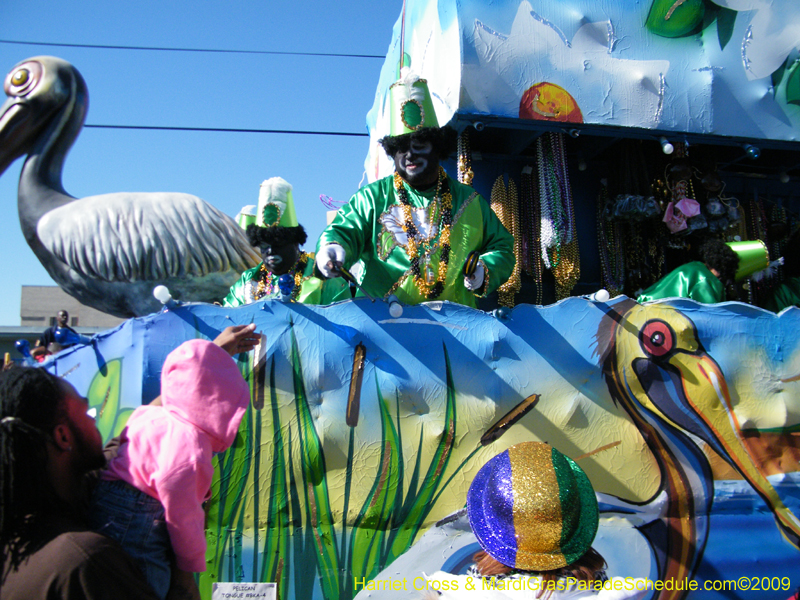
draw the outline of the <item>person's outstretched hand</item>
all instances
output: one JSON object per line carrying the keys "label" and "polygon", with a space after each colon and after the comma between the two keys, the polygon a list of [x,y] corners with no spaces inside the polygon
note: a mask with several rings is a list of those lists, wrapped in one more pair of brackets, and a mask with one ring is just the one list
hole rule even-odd
{"label": "person's outstretched hand", "polygon": [[228,326],[212,341],[217,345],[227,352],[232,356],[244,352],[248,352],[254,348],[260,342],[261,336],[255,332],[256,325],[253,323],[246,325]]}

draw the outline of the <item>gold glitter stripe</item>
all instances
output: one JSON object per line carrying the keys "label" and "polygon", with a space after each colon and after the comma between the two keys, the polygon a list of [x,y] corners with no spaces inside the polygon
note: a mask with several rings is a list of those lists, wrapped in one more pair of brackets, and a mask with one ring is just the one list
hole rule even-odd
{"label": "gold glitter stripe", "polygon": [[552,450],[549,446],[541,445],[522,444],[510,448],[509,453],[514,491],[514,525],[518,544],[517,557],[518,565],[522,555],[530,553],[538,555],[536,561],[550,562],[547,556],[552,554],[552,564],[560,566],[566,563],[560,551],[562,532],[562,517],[558,482],[552,462]]}

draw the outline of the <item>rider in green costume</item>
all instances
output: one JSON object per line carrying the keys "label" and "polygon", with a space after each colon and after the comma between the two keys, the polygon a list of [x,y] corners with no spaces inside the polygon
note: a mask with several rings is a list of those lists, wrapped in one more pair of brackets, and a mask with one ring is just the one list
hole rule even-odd
{"label": "rider in green costume", "polygon": [[725,288],[717,275],[702,262],[694,261],[676,268],[639,295],[637,301],[642,302],[665,298],[678,297],[690,298],[702,303],[719,303],[725,298]]}
{"label": "rider in green costume", "polygon": [[767,266],[769,261],[766,249],[760,241],[726,243],[713,237],[705,242],[700,251],[703,260],[690,262],[675,269],[640,294],[637,298],[638,302],[645,302],[659,299],[677,297],[689,298],[702,303],[717,303],[725,300],[725,282],[742,279]]}
{"label": "rider in green costume", "polygon": [[[391,87],[391,134],[380,141],[388,156],[394,159],[396,172],[361,189],[339,211],[318,242],[317,268],[325,277],[336,276],[339,266],[349,267],[360,260],[363,264],[360,286],[372,297],[386,297],[393,293],[402,303],[415,304],[429,300],[447,300],[475,307],[475,296],[486,296],[506,281],[514,269],[513,239],[486,202],[474,189],[448,177],[438,163],[455,149],[455,131],[448,127],[439,128],[426,82],[411,75],[406,75]],[[480,255],[475,271],[467,277],[464,272],[465,263],[473,250]]]}
{"label": "rider in green costume", "polygon": [[290,299],[309,304],[329,304],[336,301],[351,298],[348,284],[340,278],[322,280],[314,275],[314,254],[300,251],[300,247],[308,237],[303,227],[297,223],[290,184],[281,178],[272,178],[262,183],[259,198],[259,203],[255,223],[247,224],[246,231],[250,244],[261,249],[262,263],[243,272],[240,278],[231,288],[223,304],[227,307],[234,307],[265,299],[280,299],[282,295],[277,282],[281,275],[288,274],[295,280]]}

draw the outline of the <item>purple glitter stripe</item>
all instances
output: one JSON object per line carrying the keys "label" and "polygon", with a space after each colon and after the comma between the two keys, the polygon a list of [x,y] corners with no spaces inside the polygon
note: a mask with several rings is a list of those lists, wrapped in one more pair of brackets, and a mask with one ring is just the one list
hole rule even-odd
{"label": "purple glitter stripe", "polygon": [[514,495],[511,463],[508,451],[499,456],[497,462],[494,466],[494,477],[498,485],[489,491],[488,495],[497,495],[496,499],[487,498],[488,503],[496,508],[496,512],[493,516],[494,524],[493,529],[498,539],[498,543],[495,556],[503,563],[512,566],[516,564],[517,545],[514,524],[513,503]]}

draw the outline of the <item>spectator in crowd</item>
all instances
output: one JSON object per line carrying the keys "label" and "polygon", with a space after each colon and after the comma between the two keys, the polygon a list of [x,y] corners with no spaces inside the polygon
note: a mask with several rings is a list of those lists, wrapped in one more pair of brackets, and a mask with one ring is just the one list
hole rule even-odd
{"label": "spectator in crowd", "polygon": [[90,523],[95,530],[118,540],[135,559],[159,598],[166,598],[173,576],[200,598],[192,574],[206,570],[205,512],[202,505],[210,496],[214,470],[213,456],[228,449],[233,442],[250,400],[250,389],[231,355],[251,350],[260,340],[253,324],[227,328],[234,331],[229,340],[224,338],[225,332],[213,342],[197,339],[186,341],[168,355],[161,373],[161,401],[138,407],[130,417],[121,435],[119,453],[109,463],[94,491],[91,504]]}
{"label": "spectator in crowd", "polygon": [[0,372],[0,542],[4,558],[0,583],[0,600],[86,599],[91,600],[155,600],[156,596],[133,561],[117,542],[88,530],[83,513],[86,474],[105,464],[101,438],[93,419],[87,413],[87,403],[69,383],[39,368],[20,367]]}
{"label": "spectator in crowd", "polygon": [[31,356],[38,362],[43,362],[50,354],[55,354],[61,350],[75,344],[67,343],[64,339],[60,342],[56,340],[56,331],[59,329],[66,330],[78,336],[79,335],[73,328],[69,326],[69,313],[65,310],[59,310],[56,316],[56,324],[49,327],[44,331],[41,338],[31,350]]}
{"label": "spectator in crowd", "polygon": [[[16,367],[0,372],[0,546],[4,552],[0,577],[0,600],[154,600],[158,597],[133,559],[117,541],[90,530],[87,513],[91,485],[97,481],[97,470],[105,465],[107,457],[119,452],[120,438],[116,439],[103,451],[100,433],[88,411],[88,402],[69,383],[40,368]],[[229,354],[247,351],[254,346],[253,326],[227,327],[214,342]],[[182,578],[174,578],[166,600],[197,599],[196,586]],[[159,398],[150,404],[161,404]]]}

